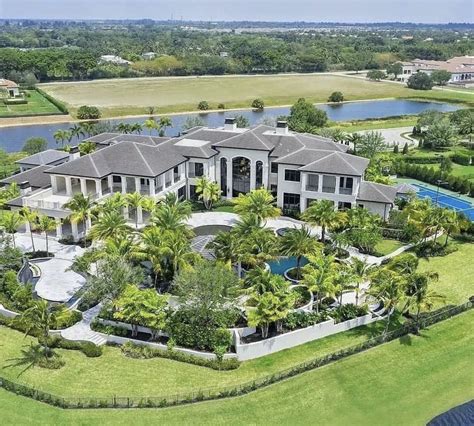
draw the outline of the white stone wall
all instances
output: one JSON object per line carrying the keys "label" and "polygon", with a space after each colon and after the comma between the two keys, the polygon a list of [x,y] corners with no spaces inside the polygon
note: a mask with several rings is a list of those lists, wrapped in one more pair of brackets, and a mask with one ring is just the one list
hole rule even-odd
{"label": "white stone wall", "polygon": [[389,218],[389,215],[392,208],[393,207],[389,204],[379,203],[364,201],[359,201],[358,200],[357,205],[361,205],[371,212],[372,213],[380,215],[386,222]]}

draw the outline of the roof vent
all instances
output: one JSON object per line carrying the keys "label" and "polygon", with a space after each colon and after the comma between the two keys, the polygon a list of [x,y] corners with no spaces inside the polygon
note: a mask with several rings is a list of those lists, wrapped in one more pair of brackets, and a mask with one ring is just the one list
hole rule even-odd
{"label": "roof vent", "polygon": [[237,128],[236,118],[225,118],[224,130],[233,131],[235,131]]}
{"label": "roof vent", "polygon": [[278,121],[276,127],[276,133],[280,135],[287,135],[288,133],[288,125],[287,121]]}

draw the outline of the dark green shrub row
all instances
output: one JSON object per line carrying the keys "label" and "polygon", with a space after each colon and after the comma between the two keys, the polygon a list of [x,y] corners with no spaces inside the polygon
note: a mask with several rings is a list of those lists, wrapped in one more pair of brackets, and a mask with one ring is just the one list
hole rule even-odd
{"label": "dark green shrub row", "polygon": [[35,88],[35,90],[43,96],[54,105],[64,114],[68,114],[69,112],[65,104],[51,96],[39,88]]}
{"label": "dark green shrub row", "polygon": [[290,312],[287,317],[283,321],[283,327],[289,330],[294,330],[308,327],[325,321],[329,319],[328,311],[322,311],[318,313],[314,311],[309,312],[297,311],[295,312]]}
{"label": "dark green shrub row", "polygon": [[330,316],[334,319],[336,323],[347,321],[353,319],[366,315],[368,313],[368,309],[367,305],[343,304],[345,305],[339,306],[330,312]]}
{"label": "dark green shrub row", "polygon": [[461,165],[466,165],[466,166],[470,165],[471,161],[471,157],[468,155],[457,153],[451,157],[453,162],[454,162]]}
{"label": "dark green shrub row", "polygon": [[434,243],[430,241],[417,245],[413,249],[418,257],[428,257],[445,256],[452,253],[457,251],[458,247],[452,244],[445,246],[438,242]]}
{"label": "dark green shrub row", "polygon": [[60,330],[68,328],[80,321],[81,321],[83,317],[81,312],[76,310],[72,310],[60,316],[57,321],[55,327],[55,329]]}
{"label": "dark green shrub row", "polygon": [[403,158],[403,161],[407,163],[414,164],[439,164],[441,161],[442,157],[440,156],[417,156],[413,155],[415,156],[407,156]]}
{"label": "dark green shrub row", "polygon": [[36,250],[38,251],[24,253],[30,259],[39,259],[43,258],[54,257],[54,253],[44,251]]}
{"label": "dark green shrub row", "polygon": [[240,366],[240,362],[236,358],[224,359],[220,360],[216,359],[207,359],[196,356],[172,349],[173,350],[163,350],[146,346],[138,345],[131,343],[127,343],[121,347],[122,352],[127,356],[133,358],[141,358],[145,359],[157,357],[171,359],[196,365],[211,368],[215,370],[231,370],[236,369]]}
{"label": "dark green shrub row", "polygon": [[94,320],[91,325],[92,330],[102,333],[112,335],[123,337],[127,336],[128,332],[129,331],[125,328],[119,326],[107,325],[106,325],[102,323],[97,320]]}

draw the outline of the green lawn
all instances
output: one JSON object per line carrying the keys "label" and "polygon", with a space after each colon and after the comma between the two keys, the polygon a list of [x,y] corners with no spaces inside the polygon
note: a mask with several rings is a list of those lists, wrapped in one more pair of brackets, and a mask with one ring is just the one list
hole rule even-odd
{"label": "green lawn", "polygon": [[378,256],[384,256],[389,254],[393,252],[404,245],[405,244],[397,240],[391,239],[383,239],[376,245],[375,249]]}
{"label": "green lawn", "polygon": [[[474,348],[472,334],[474,312],[470,311],[424,330],[419,337],[404,338],[293,378],[243,397],[167,409],[117,410],[61,410],[0,390],[0,412],[3,423],[8,424],[105,424],[123,425],[138,424],[302,424],[343,425],[422,425],[437,415],[474,397],[474,371],[472,367],[472,352]],[[150,368],[148,382],[158,373]],[[111,364],[117,375],[124,373]],[[73,381],[70,386],[78,386]]]}
{"label": "green lawn", "polygon": [[[465,178],[474,181],[474,165],[470,165],[466,166],[454,163],[453,164],[453,168],[450,174],[456,176]],[[439,165],[437,164],[432,164],[434,165],[429,165],[429,167],[433,167],[435,169],[439,169]]]}
{"label": "green lawn", "polygon": [[420,260],[419,270],[423,272],[427,271],[439,273],[439,280],[432,283],[432,289],[446,297],[446,304],[459,304],[465,302],[469,297],[474,295],[474,244],[457,244],[459,250],[444,257],[436,257]]}
{"label": "green lawn", "polygon": [[218,103],[224,103],[227,108],[236,108],[249,107],[253,99],[262,98],[267,106],[273,106],[293,104],[298,98],[303,97],[314,102],[326,102],[329,95],[335,90],[342,91],[346,100],[357,100],[400,97],[409,98],[441,98],[454,101],[468,102],[473,95],[453,92],[449,93],[434,91],[416,91],[401,85],[384,82],[375,82],[338,75],[316,74],[301,74],[295,75],[202,77],[188,78],[152,78],[97,80],[88,82],[54,83],[41,84],[41,88],[49,94],[66,103],[73,112],[81,105],[87,104],[99,107],[105,117],[120,116],[134,114],[146,114],[146,107],[154,106],[158,114],[196,110],[198,103],[202,100],[208,101],[212,110],[216,108]]}
{"label": "green lawn", "polygon": [[2,102],[0,105],[0,118],[5,117],[21,115],[40,114],[54,114],[62,112],[58,108],[41,94],[35,90],[30,90],[25,91],[31,95],[27,98],[28,102],[27,104],[13,105],[4,105]]}

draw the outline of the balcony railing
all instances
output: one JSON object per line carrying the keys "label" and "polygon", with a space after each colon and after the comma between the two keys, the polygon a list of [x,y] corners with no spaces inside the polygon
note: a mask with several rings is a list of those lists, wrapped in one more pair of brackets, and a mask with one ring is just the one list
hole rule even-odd
{"label": "balcony railing", "polygon": [[310,184],[306,185],[306,191],[310,191],[317,192],[318,190],[318,186],[316,185],[308,185]]}
{"label": "balcony railing", "polygon": [[322,188],[322,192],[329,193],[335,193],[335,187],[331,186],[323,186]]}
{"label": "balcony railing", "polygon": [[341,194],[348,195],[352,195],[352,190],[353,192],[352,188],[339,188],[339,193]]}

